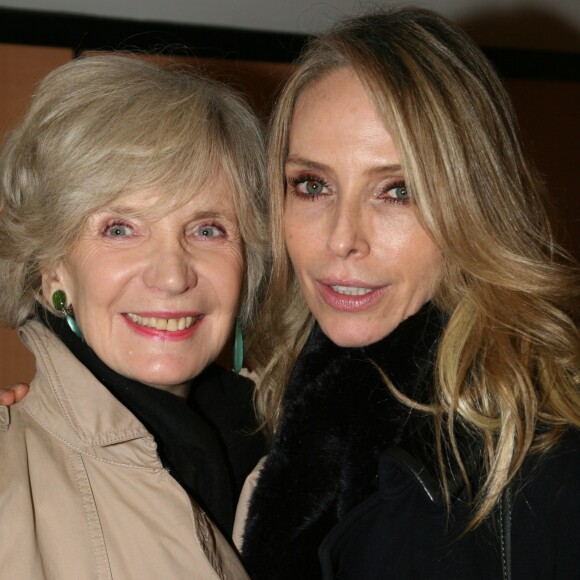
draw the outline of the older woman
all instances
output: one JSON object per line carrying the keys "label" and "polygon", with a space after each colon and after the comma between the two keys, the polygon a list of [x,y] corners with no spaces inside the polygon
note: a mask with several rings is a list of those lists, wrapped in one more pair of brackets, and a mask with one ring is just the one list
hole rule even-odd
{"label": "older woman", "polygon": [[572,320],[579,280],[566,255],[553,241],[544,208],[542,184],[523,154],[512,108],[497,75],[474,44],[457,28],[431,11],[403,9],[352,19],[312,42],[280,97],[270,129],[270,172],[274,262],[271,289],[263,323],[273,338],[273,357],[257,391],[262,412],[275,434],[252,497],[241,551],[253,579],[516,578],[573,578],[580,569],[580,418],[578,332]]}
{"label": "older woman", "polygon": [[[252,319],[265,267],[261,135],[256,119],[239,97],[221,85],[185,72],[165,70],[138,60],[111,56],[76,60],[54,71],[42,82],[25,119],[4,147],[0,161],[2,180],[0,214],[0,319],[18,331],[36,358],[37,371],[26,399],[0,414],[0,525],[14,541],[0,543],[2,577],[35,579],[122,578],[247,578],[241,563],[217,527],[229,534],[239,487],[263,451],[261,440],[248,434],[255,429],[250,382],[211,364],[221,352],[236,323],[243,329]],[[239,366],[241,344],[235,346]]]}

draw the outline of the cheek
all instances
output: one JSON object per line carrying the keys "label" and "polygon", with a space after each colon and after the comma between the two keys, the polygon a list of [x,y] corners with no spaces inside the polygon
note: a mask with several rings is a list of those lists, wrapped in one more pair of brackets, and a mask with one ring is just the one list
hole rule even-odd
{"label": "cheek", "polygon": [[221,296],[221,300],[224,305],[230,305],[234,308],[239,302],[242,290],[244,268],[242,255],[241,252],[221,258],[221,267],[216,267],[216,262],[213,261],[207,265],[209,274],[213,281],[211,285],[217,296]]}
{"label": "cheek", "polygon": [[440,252],[433,242],[425,235],[425,239],[414,248],[412,253],[408,256],[409,264],[414,266],[414,277],[417,284],[425,288],[430,294],[430,298],[440,278],[442,266],[442,257]]}
{"label": "cheek", "polygon": [[293,212],[288,212],[284,220],[284,240],[287,251],[293,266],[297,270],[307,267],[309,260],[309,256],[312,251],[314,246],[321,241],[321,234],[313,237],[308,235],[310,228],[305,227],[305,220],[297,219]]}
{"label": "cheek", "polygon": [[72,304],[76,318],[88,344],[94,346],[99,344],[108,337],[115,323],[115,312],[118,304],[127,297],[127,290],[131,283],[134,273],[127,268],[125,263],[117,257],[113,259],[102,253],[87,253],[69,265],[68,270],[67,286],[70,293],[69,299]]}
{"label": "cheek", "polygon": [[383,232],[379,243],[380,247],[381,259],[385,264],[389,264],[408,285],[409,289],[413,288],[422,294],[428,294],[427,298],[431,297],[432,291],[438,281],[442,265],[442,256],[437,246],[418,222],[414,216],[402,216],[400,220],[394,221],[387,225],[383,224],[377,231]]}
{"label": "cheek", "polygon": [[90,272],[88,271],[80,272],[75,282],[76,304],[75,308],[87,311],[96,311],[112,304],[118,298],[122,297],[125,285],[119,277],[111,275],[111,271],[96,270]]}
{"label": "cheek", "polygon": [[67,298],[74,308],[75,312],[79,313],[84,310],[87,304],[91,302],[93,293],[97,296],[99,295],[98,289],[99,277],[93,280],[89,271],[87,271],[79,265],[75,265],[74,267],[66,269],[62,285],[67,295]]}
{"label": "cheek", "polygon": [[303,245],[297,242],[297,237],[291,235],[286,237],[286,241],[285,243],[291,265],[299,280],[302,280],[303,276],[308,269],[310,262],[307,252]]}
{"label": "cheek", "polygon": [[284,205],[284,212],[282,222],[283,233],[286,243],[290,242],[295,236],[297,229],[299,229],[304,222],[304,220],[298,218],[295,200],[291,195],[287,195]]}

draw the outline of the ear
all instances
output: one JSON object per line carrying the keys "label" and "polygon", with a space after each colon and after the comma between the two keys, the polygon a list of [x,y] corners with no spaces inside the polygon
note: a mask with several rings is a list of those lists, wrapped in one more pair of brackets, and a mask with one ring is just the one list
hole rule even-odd
{"label": "ear", "polygon": [[42,285],[41,288],[41,295],[43,302],[43,306],[53,311],[54,311],[51,298],[53,293],[58,289],[66,291],[64,287],[65,269],[61,260],[57,263],[41,268]]}

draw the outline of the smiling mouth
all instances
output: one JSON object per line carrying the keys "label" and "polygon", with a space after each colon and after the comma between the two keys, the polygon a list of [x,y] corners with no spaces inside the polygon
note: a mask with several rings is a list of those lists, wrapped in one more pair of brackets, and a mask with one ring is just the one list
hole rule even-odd
{"label": "smiling mouth", "polygon": [[339,294],[351,296],[363,296],[373,291],[373,289],[367,288],[362,288],[347,286],[333,285],[329,287],[331,287],[333,291]]}
{"label": "smiling mouth", "polygon": [[171,332],[185,330],[189,328],[202,317],[200,316],[193,317],[189,316],[180,318],[169,318],[143,317],[133,313],[126,313],[127,317],[131,319],[136,325],[158,330]]}

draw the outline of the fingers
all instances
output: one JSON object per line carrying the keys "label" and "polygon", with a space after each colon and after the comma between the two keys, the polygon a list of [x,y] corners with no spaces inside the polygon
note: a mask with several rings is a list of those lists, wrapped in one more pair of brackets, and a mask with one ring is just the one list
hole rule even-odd
{"label": "fingers", "polygon": [[23,383],[7,386],[0,389],[0,405],[9,406],[23,399],[27,394],[29,389],[29,385]]}

